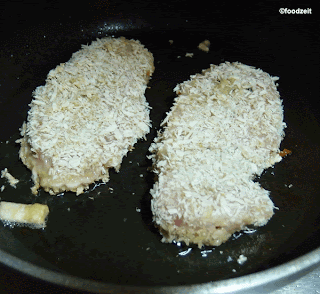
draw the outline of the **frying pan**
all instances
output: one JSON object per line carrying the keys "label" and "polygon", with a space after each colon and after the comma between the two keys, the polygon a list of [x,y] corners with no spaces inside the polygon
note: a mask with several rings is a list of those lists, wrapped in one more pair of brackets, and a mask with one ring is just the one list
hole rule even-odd
{"label": "frying pan", "polygon": [[[320,115],[318,102],[319,90],[319,25],[315,13],[304,15],[279,13],[280,7],[295,8],[284,2],[280,4],[270,2],[251,5],[214,3],[213,7],[206,4],[181,1],[144,2],[104,1],[90,2],[73,7],[59,1],[15,3],[11,1],[1,6],[0,97],[0,134],[1,170],[6,167],[20,181],[15,190],[1,180],[6,187],[0,196],[2,200],[23,203],[46,203],[50,209],[46,230],[33,230],[29,228],[0,226],[0,258],[5,267],[13,271],[11,277],[21,276],[66,293],[70,291],[101,293],[260,293],[270,291],[291,282],[320,265],[320,244],[319,127]],[[279,209],[267,225],[254,231],[237,233],[228,241],[217,248],[208,246],[200,250],[194,245],[160,243],[161,237],[152,222],[149,191],[155,179],[150,169],[151,163],[146,157],[148,149],[174,99],[173,87],[213,64],[219,64],[225,61],[237,61],[260,68],[272,75],[280,77],[278,89],[283,100],[287,129],[280,149],[288,148],[293,153],[255,179],[271,193],[271,198]],[[156,69],[145,94],[151,108],[152,130],[145,141],[139,141],[132,152],[125,157],[119,174],[111,170],[109,183],[92,185],[87,193],[76,196],[74,192],[52,197],[42,189],[37,197],[31,194],[31,174],[18,159],[19,146],[14,142],[19,136],[18,129],[26,118],[32,92],[38,86],[44,84],[47,73],[58,64],[66,61],[83,45],[103,36],[122,36],[140,40],[154,55]],[[201,52],[196,46],[205,39],[212,41],[209,53]],[[249,259],[242,266],[236,262],[241,253]],[[303,4],[298,8],[312,8],[311,4]],[[193,58],[185,57],[185,53],[194,53]]]}

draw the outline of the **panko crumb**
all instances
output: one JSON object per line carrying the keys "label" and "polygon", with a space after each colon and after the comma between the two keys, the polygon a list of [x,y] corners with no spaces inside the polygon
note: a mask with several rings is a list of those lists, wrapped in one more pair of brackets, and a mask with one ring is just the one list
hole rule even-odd
{"label": "panko crumb", "polygon": [[237,260],[238,264],[242,265],[243,264],[247,261],[247,257],[241,254]]}
{"label": "panko crumb", "polygon": [[[20,181],[19,180],[15,178],[8,172],[7,168],[6,168],[1,171],[1,178],[6,178],[8,182],[12,187],[16,188],[16,184]],[[5,189],[1,187],[1,192]]]}
{"label": "panko crumb", "polygon": [[282,157],[286,157],[286,156],[291,154],[292,152],[292,151],[285,148],[285,149],[279,152],[279,155]]}
{"label": "panko crumb", "polygon": [[209,52],[210,42],[209,40],[205,40],[199,44],[198,47],[199,49],[205,52]]}
{"label": "panko crumb", "polygon": [[186,52],[185,57],[189,57],[192,58],[194,54],[195,53],[187,53]]}
{"label": "panko crumb", "polygon": [[3,192],[5,188],[5,186],[3,184],[1,187],[1,192]]}

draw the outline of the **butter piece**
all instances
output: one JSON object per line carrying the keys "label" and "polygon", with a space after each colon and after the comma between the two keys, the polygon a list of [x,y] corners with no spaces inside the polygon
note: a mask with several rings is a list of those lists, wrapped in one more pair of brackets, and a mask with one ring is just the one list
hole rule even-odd
{"label": "butter piece", "polygon": [[33,204],[22,204],[2,201],[0,204],[0,218],[4,224],[12,226],[17,225],[27,226],[33,228],[37,228],[37,229],[46,227],[46,220],[49,213],[49,209],[47,205],[37,203]]}

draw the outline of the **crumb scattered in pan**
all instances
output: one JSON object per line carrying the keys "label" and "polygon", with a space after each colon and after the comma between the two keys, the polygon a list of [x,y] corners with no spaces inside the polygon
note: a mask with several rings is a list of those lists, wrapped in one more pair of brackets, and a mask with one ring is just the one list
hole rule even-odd
{"label": "crumb scattered in pan", "polygon": [[236,270],[237,269],[232,269],[232,273],[233,271],[235,274]]}
{"label": "crumb scattered in pan", "polygon": [[212,253],[212,250],[204,250],[202,251],[201,252],[201,256],[203,257],[207,257],[208,255],[208,253]]}
{"label": "crumb scattered in pan", "polygon": [[292,188],[293,186],[294,185],[290,184],[289,183],[288,188]]}
{"label": "crumb scattered in pan", "polygon": [[189,57],[192,58],[194,54],[195,53],[187,53],[186,52],[185,57]]}
{"label": "crumb scattered in pan", "polygon": [[1,188],[1,192],[3,192],[5,188],[5,185],[2,185]]}
{"label": "crumb scattered in pan", "polygon": [[143,176],[143,174],[138,175],[142,178]]}
{"label": "crumb scattered in pan", "polygon": [[233,261],[233,259],[230,255],[229,257],[228,255],[227,262],[229,262]]}
{"label": "crumb scattered in pan", "polygon": [[172,243],[179,247],[181,246],[181,242],[176,242],[174,239]]}
{"label": "crumb scattered in pan", "polygon": [[9,202],[2,201],[0,204],[0,218],[3,223],[11,227],[16,226],[27,226],[31,228],[38,229],[46,227],[46,220],[49,213],[49,209],[47,205],[37,203],[33,204],[24,204]]}
{"label": "crumb scattered in pan", "polygon": [[141,212],[141,209],[137,207],[136,208],[136,212]]}
{"label": "crumb scattered in pan", "polygon": [[234,238],[235,239],[237,239],[242,236],[242,233],[241,232],[237,232],[232,235]]}
{"label": "crumb scattered in pan", "polygon": [[6,178],[9,183],[12,187],[16,188],[16,184],[20,181],[19,180],[15,178],[9,173],[7,168],[6,168],[1,171],[1,178]]}
{"label": "crumb scattered in pan", "polygon": [[92,191],[98,187],[102,185],[105,185],[107,183],[103,182],[97,182],[99,183],[94,183],[94,187],[90,190]]}
{"label": "crumb scattered in pan", "polygon": [[205,52],[209,52],[210,42],[209,40],[205,40],[199,44],[198,47],[199,49]]}
{"label": "crumb scattered in pan", "polygon": [[240,255],[238,259],[237,260],[238,264],[242,265],[243,264],[247,261],[247,257],[243,255]]}
{"label": "crumb scattered in pan", "polygon": [[[246,228],[243,230],[243,233],[250,234],[254,233],[258,230],[254,229]],[[276,207],[275,208],[276,210]]]}
{"label": "crumb scattered in pan", "polygon": [[191,252],[192,250],[192,248],[187,248],[189,249],[179,252],[179,254],[177,255],[181,256],[185,256]]}
{"label": "crumb scattered in pan", "polygon": [[283,150],[279,152],[279,155],[282,157],[284,157],[291,154],[292,152],[292,151],[285,148],[284,150],[283,148]]}

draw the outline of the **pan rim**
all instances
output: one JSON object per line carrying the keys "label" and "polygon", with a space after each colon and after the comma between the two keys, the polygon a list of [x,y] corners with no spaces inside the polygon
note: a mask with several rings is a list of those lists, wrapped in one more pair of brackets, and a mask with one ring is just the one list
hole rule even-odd
{"label": "pan rim", "polygon": [[243,276],[219,281],[183,286],[147,286],[119,285],[76,277],[70,274],[65,274],[41,267],[26,261],[20,259],[0,249],[0,262],[5,265],[27,275],[45,282],[51,283],[55,285],[82,291],[89,291],[93,293],[108,293],[115,290],[125,290],[125,293],[137,293],[137,291],[144,292],[152,291],[152,293],[177,293],[182,291],[186,293],[237,293],[238,291],[251,290],[255,288],[264,286],[268,284],[278,282],[278,288],[289,283],[289,281],[280,283],[290,276],[290,282],[293,282],[292,276],[295,275],[296,280],[306,274],[311,270],[315,269],[320,263],[320,247],[310,252],[283,264],[274,267],[263,271]]}
{"label": "pan rim", "polygon": [[[99,281],[80,278],[75,276],[58,272],[36,265],[31,262],[25,261],[0,249],[0,262],[7,266],[27,275],[52,284],[79,290],[84,290],[96,293],[109,293],[118,290],[122,290],[127,293],[147,292],[158,293],[174,293],[178,292],[189,293],[236,293],[255,288],[261,286],[291,278],[293,275],[300,277],[309,270],[320,265],[320,247],[301,256],[282,264],[260,272],[214,282],[210,282],[185,286],[151,286],[146,287],[140,286],[123,286]],[[292,278],[290,282],[295,281]]]}

